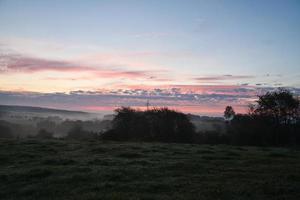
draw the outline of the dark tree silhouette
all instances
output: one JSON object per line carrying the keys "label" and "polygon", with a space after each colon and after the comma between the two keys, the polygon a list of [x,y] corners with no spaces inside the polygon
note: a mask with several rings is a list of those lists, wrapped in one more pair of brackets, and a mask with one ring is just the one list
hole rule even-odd
{"label": "dark tree silhouette", "polygon": [[268,117],[274,121],[277,125],[282,124],[287,124],[295,123],[295,121],[299,116],[299,99],[293,96],[293,95],[290,91],[281,88],[277,90],[272,92],[267,92],[266,94],[258,96],[257,104],[251,109],[253,110],[252,114],[262,116],[264,117]]}
{"label": "dark tree silhouette", "polygon": [[185,114],[171,110],[167,108],[155,108],[145,111],[135,110],[131,108],[127,107],[123,107],[116,110],[116,116],[113,121],[112,129],[104,133],[102,136],[103,139],[120,140],[152,141],[171,142],[192,142],[195,132],[193,124],[189,120]]}
{"label": "dark tree silhouette", "polygon": [[257,104],[252,107],[252,111],[251,115],[255,118],[259,118],[267,123],[269,123],[272,128],[272,144],[277,145],[281,145],[289,143],[294,143],[297,139],[295,138],[299,137],[296,135],[297,129],[297,124],[299,124],[299,99],[293,96],[293,95],[288,89],[279,88],[278,90],[266,93],[266,94],[258,96]]}
{"label": "dark tree silhouette", "polygon": [[259,95],[257,102],[249,107],[249,113],[245,115],[240,114],[236,115],[227,131],[232,144],[247,145],[274,145],[279,146],[299,143],[300,137],[298,133],[299,132],[299,99],[293,96],[291,92],[285,89],[279,88],[278,90],[272,91],[262,95]]}
{"label": "dark tree silhouette", "polygon": [[232,106],[226,106],[224,113],[224,117],[226,121],[230,121],[234,118],[235,114],[235,112]]}

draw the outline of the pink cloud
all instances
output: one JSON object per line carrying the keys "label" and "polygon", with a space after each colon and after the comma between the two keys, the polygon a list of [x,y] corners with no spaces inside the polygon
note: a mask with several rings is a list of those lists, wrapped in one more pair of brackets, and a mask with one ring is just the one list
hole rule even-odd
{"label": "pink cloud", "polygon": [[254,94],[255,92],[255,87],[253,86],[233,85],[182,85],[176,84],[174,85],[117,85],[116,87],[122,88],[135,89],[152,90],[158,88],[163,89],[167,89],[171,90],[172,89],[176,89],[180,90],[181,93],[188,93],[209,94],[229,94],[233,95],[241,92]]}
{"label": "pink cloud", "polygon": [[[0,104],[25,105],[69,109],[78,110],[112,112],[116,108],[122,106],[130,106],[136,108],[145,109],[146,103],[149,102],[151,107],[166,107],[188,113],[194,113],[210,115],[222,115],[225,107],[229,105],[233,106],[236,111],[240,113],[245,113],[247,110],[247,105],[257,99],[256,95],[262,91],[264,93],[276,88],[261,88],[255,87],[251,88],[239,86],[228,86],[221,85],[217,86],[196,86],[198,87],[202,87],[202,93],[187,91],[178,87],[169,88],[143,89],[119,89],[111,90],[89,91],[78,90],[67,93],[42,93],[21,91],[17,92],[7,91],[0,91]],[[289,88],[296,94],[300,94],[299,88]]]}
{"label": "pink cloud", "polygon": [[[31,73],[47,71],[66,72],[71,73],[69,72],[88,73],[90,78],[146,78],[153,77],[153,74],[160,73],[159,71],[141,70],[126,70],[118,68],[115,66],[105,66],[93,67],[78,65],[74,64],[70,62],[62,61],[49,60],[37,58],[26,57],[18,55],[0,55],[0,59],[2,64],[1,68],[0,73]],[[50,81],[51,77],[48,77]],[[56,78],[52,78],[54,80]]]}

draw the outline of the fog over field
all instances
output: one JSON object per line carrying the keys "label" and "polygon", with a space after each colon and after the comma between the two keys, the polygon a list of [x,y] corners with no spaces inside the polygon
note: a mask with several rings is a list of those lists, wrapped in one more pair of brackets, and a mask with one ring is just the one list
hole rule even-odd
{"label": "fog over field", "polygon": [[25,137],[36,136],[41,129],[48,131],[54,134],[54,137],[62,137],[66,136],[68,132],[72,128],[78,126],[82,127],[85,130],[92,132],[100,132],[106,130],[109,123],[110,122],[106,119],[110,117],[109,115],[105,116],[99,113],[92,113],[77,111],[62,110],[38,107],[16,106],[0,105],[0,123],[7,126],[11,128],[13,133],[14,137]]}
{"label": "fog over field", "polygon": [[[114,114],[88,113],[88,112],[64,110],[46,108],[36,107],[20,106],[0,105],[0,124],[8,125],[12,130],[14,137],[28,137],[37,135],[40,130],[43,129],[53,133],[55,137],[65,137],[70,130],[75,127],[80,126],[83,130],[99,134],[110,128],[111,122],[114,118]],[[201,116],[189,114],[188,116],[193,124],[194,124],[197,131],[218,131],[225,132],[224,119],[220,117],[215,117]]]}

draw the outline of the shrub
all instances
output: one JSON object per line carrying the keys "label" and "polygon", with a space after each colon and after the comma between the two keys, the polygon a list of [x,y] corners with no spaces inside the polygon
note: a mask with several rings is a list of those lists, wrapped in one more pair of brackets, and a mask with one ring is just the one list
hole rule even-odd
{"label": "shrub", "polygon": [[170,142],[184,142],[182,143],[192,142],[195,134],[195,130],[194,125],[190,122],[186,114],[165,108],[156,108],[145,111],[136,110],[128,107],[124,107],[116,110],[116,116],[113,121],[112,129],[111,129],[102,135],[102,139],[119,140],[151,141]]}

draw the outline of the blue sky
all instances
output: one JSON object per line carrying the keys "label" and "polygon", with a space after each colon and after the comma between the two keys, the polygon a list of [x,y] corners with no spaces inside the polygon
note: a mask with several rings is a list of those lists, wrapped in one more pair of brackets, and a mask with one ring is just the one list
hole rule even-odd
{"label": "blue sky", "polygon": [[[0,0],[0,50],[3,70],[0,71],[1,85],[0,89],[6,91],[61,92],[68,92],[76,90],[94,91],[99,90],[138,89],[138,85],[143,85],[143,88],[187,85],[198,87],[205,85],[267,87],[300,87],[300,1],[296,0],[204,0],[192,1],[166,0],[162,1],[156,0],[151,1],[135,0],[102,0],[96,1],[56,0],[34,1]],[[94,81],[88,82],[88,73],[95,73],[95,69],[99,75]],[[75,62],[74,76],[65,73],[66,68],[73,66]],[[40,82],[39,87],[34,84],[32,80]],[[86,72],[86,78],[78,76]],[[57,63],[65,65],[60,67]]]}

